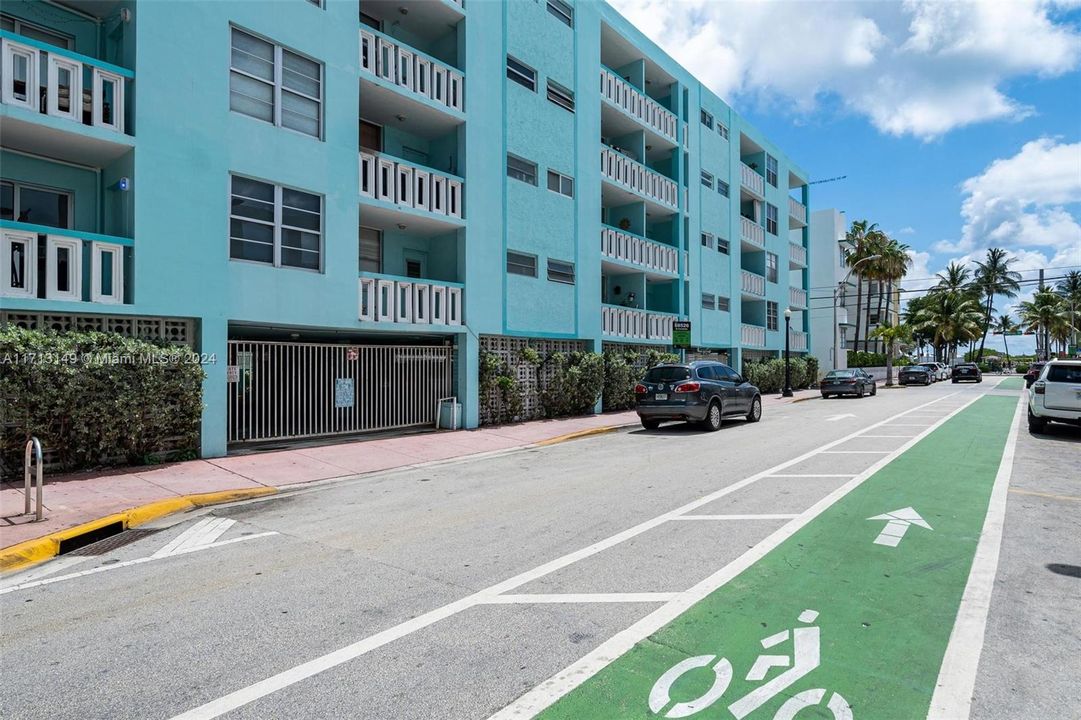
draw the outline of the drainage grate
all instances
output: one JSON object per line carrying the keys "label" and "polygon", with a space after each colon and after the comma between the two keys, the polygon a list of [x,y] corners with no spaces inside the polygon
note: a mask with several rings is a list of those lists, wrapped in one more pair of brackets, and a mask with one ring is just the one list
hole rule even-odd
{"label": "drainage grate", "polygon": [[130,529],[88,544],[66,553],[71,556],[98,556],[123,546],[160,532],[160,529]]}

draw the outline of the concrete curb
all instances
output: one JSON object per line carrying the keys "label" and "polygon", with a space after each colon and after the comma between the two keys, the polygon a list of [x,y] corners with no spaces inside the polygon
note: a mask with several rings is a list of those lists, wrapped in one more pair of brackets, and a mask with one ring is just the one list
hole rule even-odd
{"label": "concrete curb", "polygon": [[179,496],[149,503],[4,548],[0,550],[0,573],[6,573],[26,568],[52,558],[59,554],[63,543],[94,533],[113,525],[119,525],[117,532],[138,526],[168,515],[201,507],[248,499],[277,493],[279,489],[272,487],[238,489]]}
{"label": "concrete curb", "polygon": [[607,426],[588,429],[569,433],[533,443],[532,447],[540,447],[553,445],[590,436],[605,434],[617,431],[624,428],[635,426],[638,423],[626,423],[626,424]]}

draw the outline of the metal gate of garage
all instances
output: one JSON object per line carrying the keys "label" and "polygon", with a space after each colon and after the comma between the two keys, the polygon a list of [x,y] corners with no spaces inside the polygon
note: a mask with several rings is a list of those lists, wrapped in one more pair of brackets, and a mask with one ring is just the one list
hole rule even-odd
{"label": "metal gate of garage", "polygon": [[377,346],[258,341],[228,341],[228,439],[230,443],[317,437],[435,424],[438,399],[452,395],[452,347],[442,346]]}

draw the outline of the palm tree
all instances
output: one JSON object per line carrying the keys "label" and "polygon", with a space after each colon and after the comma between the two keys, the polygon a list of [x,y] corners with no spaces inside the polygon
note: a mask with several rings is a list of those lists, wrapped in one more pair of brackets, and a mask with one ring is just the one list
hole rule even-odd
{"label": "palm tree", "polygon": [[1009,298],[1015,298],[1020,289],[1020,273],[1010,270],[1010,266],[1017,259],[1009,257],[1003,248],[989,248],[985,261],[976,261],[975,283],[986,297],[984,326],[976,361],[981,362],[987,334],[991,323],[994,298],[999,295]]}
{"label": "palm tree", "polygon": [[1071,340],[1076,352],[1078,341],[1077,337],[1078,329],[1077,314],[1081,309],[1081,271],[1074,270],[1066,273],[1056,286],[1056,292],[1064,298],[1069,307],[1069,323],[1072,327]]}
{"label": "palm tree", "polygon": [[956,262],[951,262],[944,272],[935,274],[939,281],[933,289],[936,291],[949,291],[961,293],[969,291],[969,280],[971,273],[970,269],[966,266]]}
{"label": "palm tree", "polygon": [[1021,302],[1018,307],[1019,314],[1022,325],[1025,329],[1038,333],[1043,342],[1036,343],[1043,348],[1043,360],[1048,359],[1050,354],[1050,342],[1052,331],[1065,322],[1069,312],[1064,298],[1052,290],[1044,289],[1035,293],[1031,301]]}
{"label": "palm tree", "polygon": [[905,277],[912,262],[911,258],[908,254],[909,246],[887,237],[888,242],[881,249],[882,258],[876,262],[881,266],[881,274],[886,282],[885,313],[886,322],[890,323],[890,305],[893,298],[894,284]]}
{"label": "palm tree", "polygon": [[845,241],[853,246],[853,250],[847,254],[846,261],[848,267],[852,269],[855,276],[857,288],[855,333],[853,348],[859,350],[860,330],[861,326],[860,321],[862,305],[862,276],[865,271],[863,268],[857,269],[856,265],[864,259],[873,255],[869,250],[869,245],[878,234],[877,224],[869,223],[865,220],[852,221],[851,228],[846,233]]}
{"label": "palm tree", "polygon": [[886,387],[893,387],[893,358],[902,345],[911,341],[911,330],[906,324],[891,325],[888,321],[873,331],[872,336],[882,340],[885,348],[886,366],[887,373],[886,378]]}
{"label": "palm tree", "polygon": [[[927,295],[928,301],[916,314],[916,329],[924,331],[930,334],[936,347],[936,358],[948,363],[956,354],[956,349],[959,344],[980,336],[982,314],[979,302],[968,293],[956,291],[939,290],[931,292]],[[939,356],[939,350],[945,351],[942,357]]]}
{"label": "palm tree", "polygon": [[1016,333],[1020,330],[1020,326],[1015,322],[1009,314],[1003,314],[996,319],[992,324],[992,331],[996,334],[1002,334],[1005,348],[1006,360],[1006,368],[1011,365],[1008,347],[1007,335]]}

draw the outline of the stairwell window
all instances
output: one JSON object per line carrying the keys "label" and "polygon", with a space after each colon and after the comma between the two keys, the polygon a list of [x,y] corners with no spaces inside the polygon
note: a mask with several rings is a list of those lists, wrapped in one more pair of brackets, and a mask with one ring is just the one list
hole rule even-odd
{"label": "stairwell window", "polygon": [[778,258],[777,254],[766,252],[766,278],[768,282],[777,283],[778,281]]}
{"label": "stairwell window", "polygon": [[537,278],[537,256],[508,250],[506,256],[506,273],[530,277]]}
{"label": "stairwell window", "polygon": [[766,223],[765,225],[766,231],[774,235],[778,235],[778,208],[772,204],[766,203]]}
{"label": "stairwell window", "polygon": [[508,177],[536,186],[537,184],[537,165],[529,161],[514,155],[508,153],[507,158],[507,173]]}
{"label": "stairwell window", "polygon": [[717,248],[718,252],[726,255],[730,255],[730,247],[729,240],[720,238],[717,238]]}
{"label": "stairwell window", "polygon": [[558,106],[572,113],[575,111],[575,101],[574,92],[563,86],[549,79],[547,82],[547,99]]}
{"label": "stairwell window", "polygon": [[574,11],[572,7],[561,0],[547,0],[547,6],[548,12],[569,27],[574,28]]}
{"label": "stairwell window", "polygon": [[269,264],[278,267],[290,267],[321,271],[322,233],[322,196],[234,175],[231,180],[230,243],[230,259]]}
{"label": "stairwell window", "polygon": [[778,330],[778,303],[771,301],[766,301],[766,310],[767,330],[774,331]]}
{"label": "stairwell window", "polygon": [[714,310],[716,307],[715,295],[703,293],[701,303],[702,301],[702,309]]}
{"label": "stairwell window", "polygon": [[714,245],[714,236],[710,233],[703,232],[701,235],[701,245],[710,249],[713,249]]}
{"label": "stairwell window", "polygon": [[552,259],[548,259],[548,280],[554,282],[575,285],[575,267],[574,263]]}
{"label": "stairwell window", "polygon": [[703,109],[700,112],[701,123],[707,127],[707,128],[712,129],[714,125],[714,117],[708,112]]}
{"label": "stairwell window", "polygon": [[722,296],[717,296],[717,311],[730,312],[730,298]]}
{"label": "stairwell window", "polygon": [[767,154],[766,157],[766,182],[774,187],[778,187],[778,164],[777,159]]}
{"label": "stairwell window", "polygon": [[555,171],[549,170],[547,176],[548,188],[549,190],[572,198],[574,194],[574,179]]}
{"label": "stairwell window", "polygon": [[322,67],[321,63],[234,27],[231,33],[230,110],[321,139],[322,125]]}
{"label": "stairwell window", "polygon": [[525,87],[532,92],[536,92],[536,86],[537,74],[535,70],[509,55],[507,57],[507,78]]}
{"label": "stairwell window", "polygon": [[725,197],[730,197],[730,188],[729,183],[718,179],[717,182],[717,190],[719,194]]}
{"label": "stairwell window", "polygon": [[729,128],[724,124],[719,121],[717,123],[717,129],[720,136],[725,140],[729,140]]}
{"label": "stairwell window", "polygon": [[710,173],[703,170],[701,173],[701,184],[706,187],[712,190],[714,183],[714,176]]}

